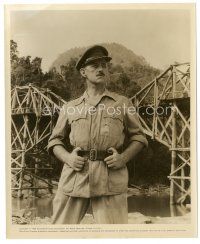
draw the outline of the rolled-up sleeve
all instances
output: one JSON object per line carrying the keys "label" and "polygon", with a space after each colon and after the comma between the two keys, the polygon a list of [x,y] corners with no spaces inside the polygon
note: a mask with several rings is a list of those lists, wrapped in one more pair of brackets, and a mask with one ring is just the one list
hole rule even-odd
{"label": "rolled-up sleeve", "polygon": [[[126,129],[128,140],[129,143],[133,141],[137,141],[142,143],[146,147],[148,147],[148,142],[144,133],[136,111],[132,103],[129,99],[127,102],[127,108],[125,116]],[[135,112],[133,111],[135,110]]]}
{"label": "rolled-up sleeve", "polygon": [[53,152],[52,150],[55,145],[62,145],[64,148],[66,145],[67,132],[68,124],[68,118],[66,110],[66,104],[61,108],[60,112],[56,125],[53,130],[48,142],[47,150],[49,154],[53,154]]}

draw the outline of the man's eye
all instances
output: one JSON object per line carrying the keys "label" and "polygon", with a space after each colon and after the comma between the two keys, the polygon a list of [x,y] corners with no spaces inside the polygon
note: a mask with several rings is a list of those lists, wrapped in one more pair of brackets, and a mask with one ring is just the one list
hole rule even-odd
{"label": "man's eye", "polygon": [[106,68],[107,66],[106,67],[107,64],[103,62],[104,63],[95,63],[91,64],[91,67],[95,69],[96,69],[101,66],[102,68]]}
{"label": "man's eye", "polygon": [[102,63],[100,64],[93,64],[92,67],[94,68],[98,68],[100,66],[104,68],[106,68],[106,63]]}

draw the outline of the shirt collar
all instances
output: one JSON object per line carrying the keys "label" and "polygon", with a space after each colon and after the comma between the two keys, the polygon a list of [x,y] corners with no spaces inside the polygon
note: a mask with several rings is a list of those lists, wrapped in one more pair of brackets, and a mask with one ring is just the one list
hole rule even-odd
{"label": "shirt collar", "polygon": [[[106,89],[105,89],[104,93],[98,98],[100,98],[99,101],[104,97],[106,96],[112,98],[113,100],[117,101],[116,95],[115,94],[111,92]],[[87,89],[79,99],[78,98],[75,105],[80,105],[78,104],[82,103],[83,100],[87,101],[89,97],[87,91]]]}

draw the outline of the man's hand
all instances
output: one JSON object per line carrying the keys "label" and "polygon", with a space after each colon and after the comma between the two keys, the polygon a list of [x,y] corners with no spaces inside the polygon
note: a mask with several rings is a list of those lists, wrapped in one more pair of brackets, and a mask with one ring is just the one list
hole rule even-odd
{"label": "man's hand", "polygon": [[126,163],[130,161],[133,158],[141,151],[144,146],[144,144],[138,141],[132,141],[131,143],[122,154],[119,154],[116,149],[112,148],[108,149],[110,150],[114,153],[110,156],[104,159],[104,160],[108,166],[108,168],[118,169],[126,165]]}
{"label": "man's hand", "polygon": [[69,154],[67,158],[67,162],[66,163],[72,168],[76,171],[81,171],[83,167],[85,162],[85,158],[78,156],[78,154],[77,154],[79,150],[82,150],[80,149],[82,148],[78,147],[76,148]]}
{"label": "man's hand", "polygon": [[77,155],[78,151],[82,149],[79,147],[75,148],[70,154],[62,145],[55,145],[53,148],[53,152],[56,157],[65,164],[67,164],[73,169],[76,171],[81,171],[83,167],[85,162],[85,158],[81,157]]}
{"label": "man's hand", "polygon": [[104,160],[108,166],[108,168],[117,169],[124,167],[126,164],[123,159],[122,154],[119,154],[116,149],[111,147],[111,148],[108,149],[108,150],[113,152],[113,154],[112,155],[105,158]]}

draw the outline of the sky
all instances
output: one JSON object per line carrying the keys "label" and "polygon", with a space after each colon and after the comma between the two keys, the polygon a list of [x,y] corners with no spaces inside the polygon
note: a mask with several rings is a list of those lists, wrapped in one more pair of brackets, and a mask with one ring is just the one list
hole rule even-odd
{"label": "sky", "polygon": [[190,12],[187,10],[138,10],[125,10],[41,10],[11,11],[10,18],[10,23],[11,39],[17,42],[20,57],[29,55],[33,57],[37,56],[42,57],[42,65],[43,71],[47,71],[58,55],[72,48],[85,46],[107,42],[115,42],[121,44],[130,49],[136,54],[144,57],[150,65],[162,69],[175,62],[186,62],[190,61]]}

